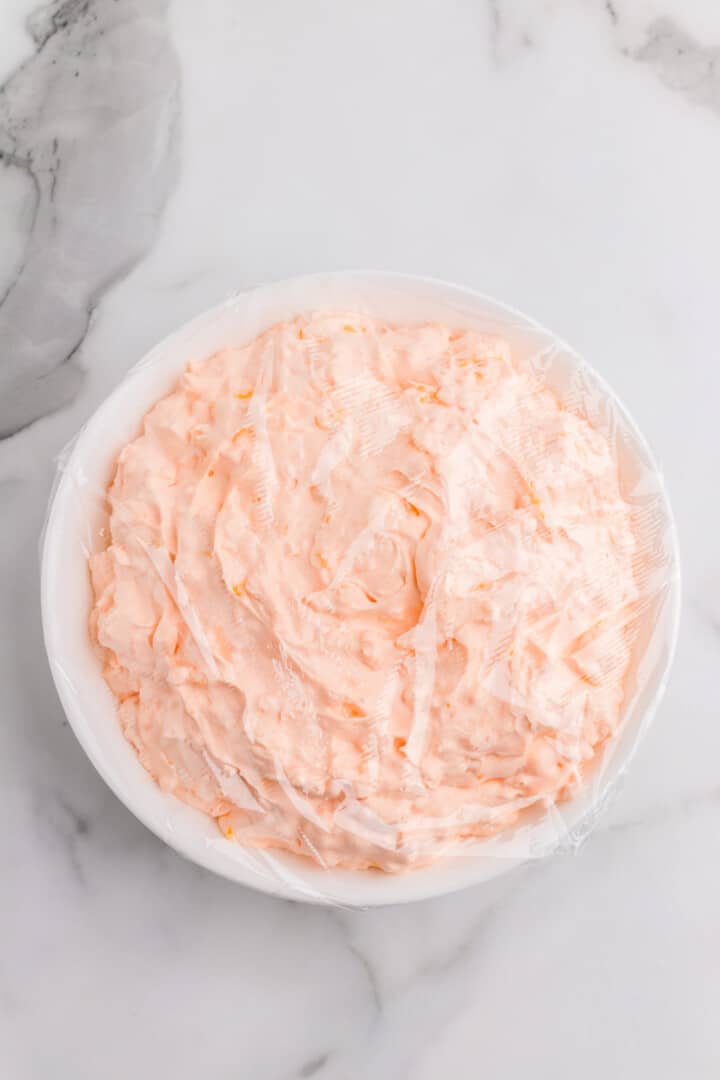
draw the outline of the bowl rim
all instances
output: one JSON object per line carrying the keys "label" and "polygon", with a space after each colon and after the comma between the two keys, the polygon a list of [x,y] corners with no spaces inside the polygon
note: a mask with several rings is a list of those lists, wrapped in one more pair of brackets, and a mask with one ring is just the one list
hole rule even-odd
{"label": "bowl rim", "polygon": [[[150,348],[121,378],[117,385],[99,404],[59,459],[62,463],[51,492],[41,544],[41,606],[44,643],[56,689],[71,728],[95,768],[116,796],[147,828],[185,858],[225,878],[275,896],[315,903],[367,907],[414,901],[444,895],[490,879],[526,861],[526,857],[454,857],[439,864],[398,874],[361,870],[332,871],[340,886],[320,893],[310,879],[325,872],[293,854],[249,849],[218,836],[218,842],[200,843],[174,827],[164,827],[110,766],[92,736],[92,725],[78,703],[73,684],[62,661],[62,619],[52,602],[53,587],[59,575],[57,534],[62,525],[62,508],[69,495],[73,465],[101,431],[103,418],[115,412],[131,379],[152,366],[153,359],[214,315],[229,309],[239,298],[267,290],[295,292],[323,281],[357,279],[358,283],[435,289],[472,303],[495,309],[524,327],[547,336],[588,371],[601,390],[617,408],[661,484],[674,570],[668,598],[670,606],[666,658],[641,719],[643,728],[650,722],[664,695],[677,647],[681,608],[681,567],[676,521],[658,462],[649,444],[624,402],[595,368],[554,332],[519,310],[480,291],[434,277],[396,272],[358,269],[298,275],[235,292],[191,318]],[[637,747],[637,738],[614,772],[615,780],[623,775]],[[183,808],[182,814],[200,815],[174,797],[161,793]],[[271,873],[265,869],[266,862],[275,865]]]}

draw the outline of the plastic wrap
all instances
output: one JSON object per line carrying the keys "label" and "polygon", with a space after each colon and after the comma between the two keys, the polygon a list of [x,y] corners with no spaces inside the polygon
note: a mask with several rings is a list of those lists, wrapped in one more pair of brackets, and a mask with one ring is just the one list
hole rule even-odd
{"label": "plastic wrap", "polygon": [[664,689],[677,629],[679,585],[675,532],[660,473],[637,429],[608,387],[570,348],[526,318],[483,296],[443,283],[383,274],[330,274],[285,282],[236,295],[174,333],[133,368],[63,455],[46,528],[43,555],[43,619],[51,668],[71,724],[102,776],[140,819],[176,849],[221,874],[276,894],[323,903],[374,904],[421,898],[487,879],[521,861],[580,846],[616,789]]}

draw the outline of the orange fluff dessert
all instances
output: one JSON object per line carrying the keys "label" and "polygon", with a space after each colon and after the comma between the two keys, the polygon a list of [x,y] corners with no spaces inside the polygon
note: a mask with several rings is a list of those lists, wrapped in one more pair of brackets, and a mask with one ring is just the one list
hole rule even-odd
{"label": "orange fluff dessert", "polygon": [[637,546],[630,509],[620,493],[617,463],[606,436],[560,400],[500,337],[438,325],[394,326],[353,313],[305,316],[274,326],[245,347],[227,348],[188,367],[173,391],[146,413],[140,434],[121,451],[108,493],[107,547],[90,559],[94,600],[90,622],[124,733],[160,787],[214,818],[225,836],[245,844],[304,854],[326,867],[401,869],[422,865],[518,824],[528,812],[569,798],[584,782],[588,765],[619,726],[632,641],[630,613],[639,595],[633,568]]}

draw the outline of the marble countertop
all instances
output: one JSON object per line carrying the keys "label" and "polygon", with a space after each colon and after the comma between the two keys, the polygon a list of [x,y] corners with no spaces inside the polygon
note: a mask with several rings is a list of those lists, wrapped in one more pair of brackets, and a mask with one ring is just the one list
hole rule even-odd
{"label": "marble countertop", "polygon": [[[717,257],[720,246],[720,7],[704,0],[370,0],[366,3],[153,0],[70,0],[33,11],[33,0],[4,0],[0,20],[0,620],[2,873],[0,939],[0,1075],[6,1080],[124,1080],[128,1077],[413,1080],[545,1077],[716,1078],[720,1073],[720,825],[718,667],[720,659],[720,513],[713,483],[720,456]],[[394,269],[442,277],[480,288],[531,313],[582,350],[624,398],[659,454],[678,518],[686,589],[679,650],[667,696],[615,804],[578,855],[537,862],[483,888],[404,908],[359,912],[315,909],[265,898],[204,873],[163,846],[119,804],[90,766],[63,717],[44,658],[39,617],[37,544],[57,454],[132,363],[169,329],[236,288],[305,271],[346,267]]]}

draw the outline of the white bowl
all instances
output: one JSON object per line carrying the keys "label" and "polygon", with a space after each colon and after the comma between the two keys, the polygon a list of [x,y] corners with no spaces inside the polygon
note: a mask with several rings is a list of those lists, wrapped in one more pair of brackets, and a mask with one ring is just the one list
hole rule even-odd
{"label": "white bowl", "polygon": [[[93,764],[119,798],[152,831],[181,854],[220,875],[271,894],[314,902],[367,906],[419,900],[489,880],[527,858],[553,849],[559,837],[574,845],[588,832],[606,796],[617,784],[663,692],[676,641],[680,601],[677,544],[673,520],[654,459],[633,421],[603,381],[567,346],[527,317],[476,292],[439,281],[384,273],[347,272],[300,277],[236,295],[194,319],[151,350],[98,409],[76,439],[62,465],[49,512],[43,548],[42,611],[46,647],[55,683],[70,724]],[[250,850],[224,838],[211,820],[160,789],[140,765],[116,718],[116,702],[105,683],[87,631],[91,594],[86,557],[101,544],[102,502],[118,450],[138,432],[140,420],[149,407],[171,389],[190,359],[200,359],[222,346],[247,342],[272,323],[304,311],[321,309],[360,310],[393,321],[438,320],[452,325],[485,328],[505,334],[517,350],[552,356],[552,379],[583,386],[603,416],[611,415],[626,482],[636,490],[638,479],[658,492],[664,585],[648,611],[630,676],[631,688],[619,737],[609,746],[584,793],[558,811],[537,818],[513,836],[483,845],[480,853],[450,857],[428,868],[390,876],[377,871],[325,871],[299,856]]]}

